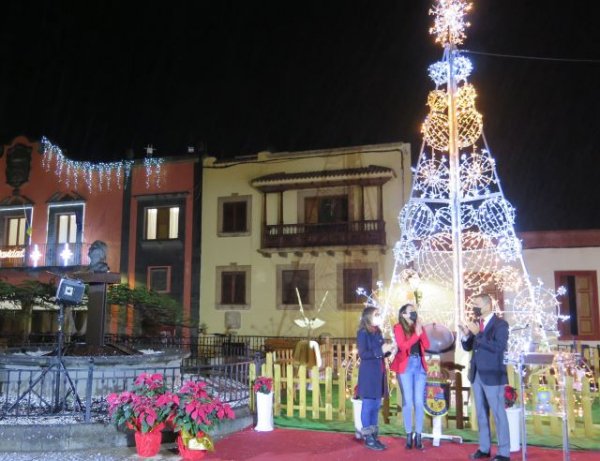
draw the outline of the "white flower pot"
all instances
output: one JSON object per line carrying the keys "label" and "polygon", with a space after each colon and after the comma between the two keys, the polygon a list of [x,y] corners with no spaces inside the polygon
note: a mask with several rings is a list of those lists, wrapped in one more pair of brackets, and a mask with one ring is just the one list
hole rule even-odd
{"label": "white flower pot", "polygon": [[362,428],[361,414],[362,408],[362,399],[351,399],[353,406],[353,415],[355,430],[355,437],[358,439],[362,438],[361,432]]}
{"label": "white flower pot", "polygon": [[256,431],[266,432],[269,431],[273,431],[273,392],[266,394],[257,391],[256,396],[257,420],[257,424],[255,428]]}
{"label": "white flower pot", "polygon": [[515,452],[520,450],[521,424],[521,407],[511,407],[506,409],[507,416],[510,436],[510,451]]}

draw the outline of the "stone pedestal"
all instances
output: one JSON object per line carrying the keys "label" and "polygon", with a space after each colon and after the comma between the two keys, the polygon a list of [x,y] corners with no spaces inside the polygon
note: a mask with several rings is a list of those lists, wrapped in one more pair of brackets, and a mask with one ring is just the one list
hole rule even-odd
{"label": "stone pedestal", "polygon": [[71,274],[71,277],[78,279],[89,285],[88,298],[88,315],[86,337],[86,344],[94,346],[103,346],[104,342],[106,315],[106,307],[107,285],[120,283],[121,275],[117,273],[106,272],[102,273],[88,272],[79,272]]}

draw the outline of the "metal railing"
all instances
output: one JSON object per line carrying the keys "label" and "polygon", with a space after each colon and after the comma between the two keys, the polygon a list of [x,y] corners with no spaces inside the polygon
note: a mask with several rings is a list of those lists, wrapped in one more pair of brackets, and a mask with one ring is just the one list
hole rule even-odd
{"label": "metal railing", "polygon": [[108,407],[106,397],[111,393],[131,389],[137,376],[142,373],[161,373],[164,377],[165,383],[170,390],[176,391],[184,380],[206,381],[208,391],[233,407],[247,404],[249,400],[249,371],[250,361],[222,364],[195,366],[189,363],[180,367],[152,367],[134,368],[102,367],[90,360],[87,367],[67,367],[66,371],[56,367],[49,370],[45,367],[21,366],[4,367],[0,369],[0,419],[38,416],[65,415],[75,416],[85,422],[90,422],[93,417],[106,416]]}
{"label": "metal railing", "polygon": [[76,266],[89,264],[88,251],[90,244],[86,243],[49,243],[47,244],[35,244],[20,246],[0,246],[0,268],[37,267]]}
{"label": "metal railing", "polygon": [[270,248],[304,247],[321,246],[356,245],[386,245],[385,220],[365,220],[357,221],[334,223],[304,223],[268,225],[264,226],[262,236],[262,248]]}

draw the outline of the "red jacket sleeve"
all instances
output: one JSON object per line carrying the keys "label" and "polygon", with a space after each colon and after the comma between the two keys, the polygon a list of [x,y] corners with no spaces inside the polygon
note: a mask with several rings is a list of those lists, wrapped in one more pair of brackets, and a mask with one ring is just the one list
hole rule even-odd
{"label": "red jacket sleeve", "polygon": [[394,334],[398,350],[406,353],[419,339],[419,338],[416,334],[412,334],[409,338],[407,338],[400,324],[396,324],[394,327]]}

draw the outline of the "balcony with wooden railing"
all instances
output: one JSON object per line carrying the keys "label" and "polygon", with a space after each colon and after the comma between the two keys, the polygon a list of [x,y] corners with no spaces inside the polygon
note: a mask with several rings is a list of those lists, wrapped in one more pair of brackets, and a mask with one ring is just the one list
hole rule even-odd
{"label": "balcony with wooden railing", "polygon": [[64,266],[65,267],[85,265],[89,264],[88,250],[89,248],[89,243],[55,243],[53,244],[36,244],[21,246],[0,246],[0,268],[23,268]]}
{"label": "balcony with wooden railing", "polygon": [[357,221],[330,223],[304,223],[268,225],[264,226],[262,237],[262,249],[300,248],[330,246],[347,246],[386,245],[385,222],[381,220],[364,220]]}

